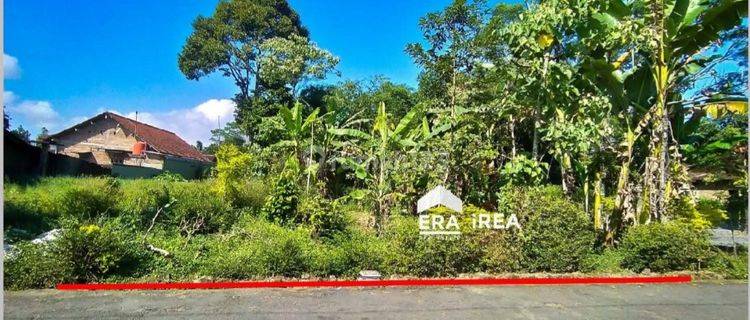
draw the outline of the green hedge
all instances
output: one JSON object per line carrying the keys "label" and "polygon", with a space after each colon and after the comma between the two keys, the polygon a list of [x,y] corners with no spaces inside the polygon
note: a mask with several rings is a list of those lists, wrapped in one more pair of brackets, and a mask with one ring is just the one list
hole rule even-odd
{"label": "green hedge", "polygon": [[628,229],[622,240],[620,248],[624,255],[623,266],[636,272],[640,272],[647,268],[654,272],[662,272],[676,270],[697,270],[699,262],[706,262],[710,253],[710,247],[708,234],[693,228],[690,224],[678,222],[666,222],[635,226]]}

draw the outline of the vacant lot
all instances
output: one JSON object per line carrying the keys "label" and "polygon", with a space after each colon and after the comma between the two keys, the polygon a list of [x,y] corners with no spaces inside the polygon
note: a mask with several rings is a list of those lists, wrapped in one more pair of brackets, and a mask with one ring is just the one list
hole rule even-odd
{"label": "vacant lot", "polygon": [[5,318],[10,319],[48,318],[53,319],[104,318],[123,319],[143,318],[208,319],[230,318],[257,319],[443,319],[561,319],[747,319],[747,284],[703,284],[678,285],[570,286],[527,286],[396,288],[257,289],[184,291],[78,292],[64,292],[49,290],[5,292]]}

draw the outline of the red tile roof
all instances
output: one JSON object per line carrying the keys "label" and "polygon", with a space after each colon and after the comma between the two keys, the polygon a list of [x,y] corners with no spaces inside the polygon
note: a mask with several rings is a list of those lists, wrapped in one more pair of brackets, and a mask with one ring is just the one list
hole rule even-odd
{"label": "red tile roof", "polygon": [[[105,112],[83,122],[83,123],[101,117],[110,118],[117,122],[122,127],[136,136],[136,139],[147,143],[148,149],[164,154],[206,162],[211,162],[211,159],[183,140],[178,136],[175,133],[133,120],[129,118],[109,112]],[[52,136],[57,136],[77,126],[77,125]]]}

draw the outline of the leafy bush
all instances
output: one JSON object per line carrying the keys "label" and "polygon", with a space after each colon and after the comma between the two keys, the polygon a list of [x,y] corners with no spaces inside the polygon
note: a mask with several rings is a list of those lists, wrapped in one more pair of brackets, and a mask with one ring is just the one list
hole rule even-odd
{"label": "leafy bush", "polygon": [[146,252],[144,246],[138,242],[132,234],[119,228],[116,223],[108,223],[101,227],[95,224],[85,225],[70,225],[65,228],[58,239],[53,240],[50,245],[51,254],[61,261],[69,281],[78,282],[101,281],[105,276],[117,274],[131,274],[142,270],[138,270],[138,266],[142,263],[146,256]]}
{"label": "leafy bush", "polygon": [[549,169],[549,165],[546,163],[536,161],[528,158],[524,155],[518,155],[505,164],[500,171],[500,175],[502,178],[503,184],[507,184],[519,186],[524,185],[540,185],[546,178],[546,173]]}
{"label": "leafy bush", "polygon": [[298,209],[298,222],[304,222],[309,223],[315,236],[324,237],[331,237],[336,233],[343,231],[346,227],[347,223],[344,213],[340,210],[339,206],[336,202],[330,201],[322,197],[315,193],[315,194],[304,197],[301,202]]}
{"label": "leafy bush", "polygon": [[723,221],[727,220],[728,216],[725,207],[724,203],[720,200],[711,199],[703,198],[699,198],[696,204],[696,209],[702,217],[710,223],[712,227],[718,227]]}
{"label": "leafy bush", "polygon": [[697,208],[692,198],[686,196],[671,200],[667,209],[667,216],[675,220],[690,224],[694,229],[705,229],[711,227],[711,223]]}
{"label": "leafy bush", "polygon": [[5,260],[5,285],[11,289],[40,288],[49,288],[60,282],[80,282],[103,281],[110,277],[131,277],[149,271],[143,267],[147,265],[149,256],[142,244],[136,242],[136,237],[131,233],[118,227],[119,222],[112,221],[101,226],[94,224],[65,223],[65,227],[58,237],[50,242],[42,244],[34,244],[26,241],[19,243]]}
{"label": "leafy bush", "polygon": [[580,271],[584,272],[605,273],[620,273],[626,270],[621,267],[624,257],[623,252],[613,249],[606,249],[599,253],[592,253],[581,261]]}
{"label": "leafy bush", "polygon": [[258,194],[253,192],[263,189],[257,183],[249,184],[253,179],[253,175],[252,166],[255,161],[251,153],[247,152],[232,144],[222,144],[216,154],[217,161],[216,170],[216,179],[214,185],[214,190],[221,195],[231,203],[237,207],[253,207],[260,208],[257,196],[265,196],[265,191]]}
{"label": "leafy bush", "polygon": [[7,252],[4,261],[4,284],[6,289],[15,290],[34,288],[51,288],[63,281],[70,278],[62,261],[43,245],[32,244],[31,242],[23,242],[16,245],[11,252]]}
{"label": "leafy bush", "polygon": [[124,181],[121,185],[121,195],[117,200],[115,209],[126,219],[135,226],[142,227],[146,227],[158,210],[165,210],[168,205],[174,200],[169,191],[170,183],[165,181],[161,181],[149,179],[133,179],[135,180]]}
{"label": "leafy bush", "polygon": [[167,211],[167,223],[178,228],[183,233],[189,235],[196,233],[203,233],[212,232],[229,229],[236,220],[237,216],[234,210],[211,190],[210,185],[205,182],[178,182],[170,184],[169,193],[174,202]]}
{"label": "leafy bush", "polygon": [[482,253],[478,243],[469,241],[467,237],[424,237],[419,235],[416,217],[407,217],[399,216],[393,218],[386,230],[386,238],[393,243],[390,244],[394,254],[389,258],[394,260],[388,264],[392,265],[393,273],[404,274],[409,274],[421,276],[444,276],[477,271]]}
{"label": "leafy bush", "polygon": [[686,223],[674,221],[670,222],[634,226],[628,229],[622,239],[620,247],[624,255],[623,266],[636,272],[640,272],[647,268],[655,272],[692,269],[696,268],[699,261],[705,261],[709,251],[709,242],[708,235],[704,232],[697,230]]}
{"label": "leafy bush", "polygon": [[275,183],[272,194],[268,197],[262,210],[264,214],[269,220],[284,224],[300,220],[297,218],[297,208],[299,201],[299,197],[300,191],[296,181],[299,167],[296,157],[292,156],[287,162],[287,166]]}
{"label": "leafy bush", "polygon": [[506,188],[501,192],[499,211],[507,216],[517,214],[522,229],[519,236],[520,243],[512,244],[521,246],[523,254],[522,264],[525,269],[532,272],[542,271],[563,272],[578,271],[581,260],[590,254],[596,239],[592,224],[580,206],[566,199],[560,186],[547,186],[543,187],[519,188]]}
{"label": "leafy bush", "polygon": [[735,256],[722,251],[713,252],[707,264],[708,269],[731,279],[748,279],[748,258],[746,253],[746,249],[742,248],[739,255]]}

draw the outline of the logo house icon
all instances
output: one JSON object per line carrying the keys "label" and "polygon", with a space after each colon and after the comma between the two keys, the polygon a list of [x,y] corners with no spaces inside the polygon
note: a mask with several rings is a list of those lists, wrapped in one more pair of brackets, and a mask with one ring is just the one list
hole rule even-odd
{"label": "logo house icon", "polygon": [[421,213],[435,207],[441,205],[461,214],[463,204],[461,199],[456,196],[443,186],[439,185],[420,198],[417,203],[417,211],[420,215],[419,219],[420,235],[460,235],[460,231],[455,216],[451,215],[446,226],[444,217],[438,215],[434,216],[426,215],[422,215]]}

